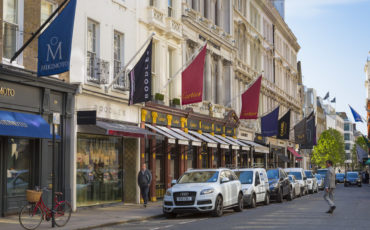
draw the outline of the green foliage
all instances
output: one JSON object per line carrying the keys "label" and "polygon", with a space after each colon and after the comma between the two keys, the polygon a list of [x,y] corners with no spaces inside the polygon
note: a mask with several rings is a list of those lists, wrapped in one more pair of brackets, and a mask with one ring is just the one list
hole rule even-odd
{"label": "green foliage", "polygon": [[159,93],[156,93],[155,96],[155,100],[162,101],[164,101],[164,95]]}
{"label": "green foliage", "polygon": [[179,98],[175,98],[172,100],[172,104],[175,105],[180,105],[180,99]]}
{"label": "green foliage", "polygon": [[343,164],[345,159],[345,145],[343,136],[340,132],[334,129],[330,128],[330,129],[325,131],[321,134],[317,144],[314,148],[311,160],[312,163],[316,165],[321,167],[325,167],[325,162],[330,159],[334,165],[338,163]]}
{"label": "green foliage", "polygon": [[359,164],[357,157],[357,150],[356,146],[358,145],[366,151],[368,149],[367,142],[363,136],[361,136],[356,140],[354,145],[353,146],[351,150],[352,156],[352,163],[351,165],[353,169],[359,169],[362,164]]}

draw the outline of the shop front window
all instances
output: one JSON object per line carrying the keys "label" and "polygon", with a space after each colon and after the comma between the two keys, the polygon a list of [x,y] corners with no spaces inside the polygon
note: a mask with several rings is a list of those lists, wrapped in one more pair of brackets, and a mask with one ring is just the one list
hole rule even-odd
{"label": "shop front window", "polygon": [[76,180],[77,194],[77,206],[84,206],[122,201],[123,195],[123,153],[122,138],[119,137],[103,136],[96,135],[78,134],[77,153],[77,176]]}
{"label": "shop front window", "polygon": [[25,196],[26,190],[29,189],[30,177],[29,170],[30,172],[31,152],[30,154],[31,148],[30,140],[26,139],[10,139],[10,150],[8,154],[7,169],[7,197]]}

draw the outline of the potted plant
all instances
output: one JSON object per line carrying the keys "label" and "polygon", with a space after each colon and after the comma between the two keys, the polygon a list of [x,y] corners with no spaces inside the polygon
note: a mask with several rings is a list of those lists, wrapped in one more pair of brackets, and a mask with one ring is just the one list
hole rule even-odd
{"label": "potted plant", "polygon": [[175,98],[173,99],[172,100],[172,106],[176,108],[181,108],[181,102],[179,98]]}
{"label": "potted plant", "polygon": [[159,93],[156,93],[154,99],[154,101],[158,104],[162,104],[163,106],[164,102],[164,95]]}

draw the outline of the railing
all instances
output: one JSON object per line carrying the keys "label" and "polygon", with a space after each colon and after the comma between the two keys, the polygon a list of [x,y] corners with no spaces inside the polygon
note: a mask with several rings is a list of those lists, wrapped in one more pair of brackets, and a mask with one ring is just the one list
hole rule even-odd
{"label": "railing", "polygon": [[180,37],[182,36],[182,27],[181,23],[175,20],[174,18],[169,17],[166,19],[167,23],[167,29],[168,31],[173,33]]}
{"label": "railing", "polygon": [[92,83],[99,84],[106,84],[108,83],[109,75],[109,62],[96,57],[96,54],[88,51],[87,54],[87,81]]}
{"label": "railing", "polygon": [[[129,82],[127,74],[125,72],[120,74],[122,75],[117,79],[113,85],[113,88],[124,91],[129,90]],[[116,60],[114,62],[114,69],[113,67],[114,74],[113,78],[115,78],[122,70],[121,62]]]}
{"label": "railing", "polygon": [[165,21],[165,13],[164,13],[156,8],[157,7],[150,7],[148,8],[149,14],[148,14],[149,16],[148,21],[157,25],[163,28],[167,27],[166,26]]}

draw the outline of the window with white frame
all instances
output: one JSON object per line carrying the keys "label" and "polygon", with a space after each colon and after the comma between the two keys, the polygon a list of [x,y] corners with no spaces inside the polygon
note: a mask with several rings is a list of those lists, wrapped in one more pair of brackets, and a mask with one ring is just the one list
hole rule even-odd
{"label": "window with white frame", "polygon": [[3,0],[3,58],[10,59],[21,45],[23,42],[23,32],[22,34],[23,26],[23,12],[21,12],[21,4],[23,4],[23,0]]}
{"label": "window with white frame", "polygon": [[173,0],[168,0],[168,17],[173,17],[174,16],[173,13]]}
{"label": "window with white frame", "polygon": [[122,73],[121,72],[123,66],[124,60],[124,35],[118,31],[114,31],[113,48],[114,49],[113,62],[113,79],[114,77],[115,79],[118,74],[122,74],[120,76],[115,83],[115,87],[119,89],[127,89],[128,87],[128,80],[126,76]]}
{"label": "window with white frame", "polygon": [[98,54],[98,38],[99,38],[98,34],[99,28],[99,24],[96,22],[89,19],[88,18],[87,29],[87,80],[89,81],[98,83],[99,81],[98,75],[96,73],[96,69]]}
{"label": "window with white frame", "polygon": [[48,0],[42,0],[41,3],[41,10],[40,17],[41,15],[40,21],[40,25],[42,25],[50,16],[54,11],[55,10],[57,5],[53,2]]}

